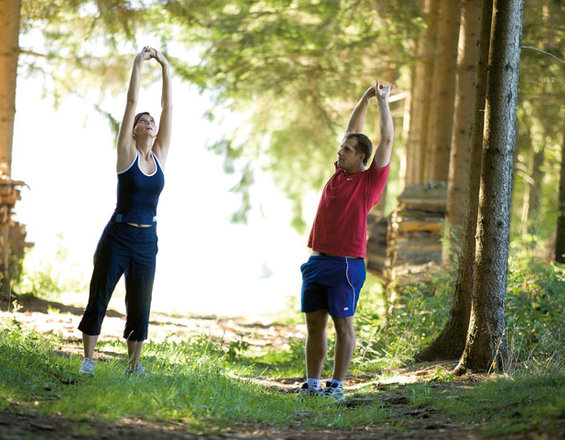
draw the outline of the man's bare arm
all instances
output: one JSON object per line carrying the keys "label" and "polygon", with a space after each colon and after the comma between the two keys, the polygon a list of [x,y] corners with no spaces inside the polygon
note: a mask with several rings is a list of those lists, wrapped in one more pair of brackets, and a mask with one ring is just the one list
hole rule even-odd
{"label": "man's bare arm", "polygon": [[381,84],[377,81],[376,94],[379,107],[380,123],[380,141],[375,153],[374,161],[377,168],[385,167],[390,161],[394,136],[394,129],[393,122],[388,102],[388,97],[390,96],[390,92],[394,86],[386,83]]}
{"label": "man's bare arm", "polygon": [[370,86],[360,99],[353,111],[349,119],[346,129],[345,134],[356,132],[361,133],[364,126],[369,103],[369,99],[376,96],[376,90],[375,86]]}

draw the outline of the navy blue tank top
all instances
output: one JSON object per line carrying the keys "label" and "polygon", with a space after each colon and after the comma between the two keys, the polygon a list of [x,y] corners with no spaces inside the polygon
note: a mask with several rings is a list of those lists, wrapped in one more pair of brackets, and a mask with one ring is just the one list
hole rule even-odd
{"label": "navy blue tank top", "polygon": [[151,152],[153,158],[156,166],[155,172],[150,175],[145,174],[139,167],[139,154],[136,149],[136,155],[131,165],[125,170],[118,173],[117,198],[117,203],[116,208],[112,217],[115,222],[146,224],[152,224],[156,223],[156,213],[159,196],[164,186],[164,174],[158,160],[153,152]]}

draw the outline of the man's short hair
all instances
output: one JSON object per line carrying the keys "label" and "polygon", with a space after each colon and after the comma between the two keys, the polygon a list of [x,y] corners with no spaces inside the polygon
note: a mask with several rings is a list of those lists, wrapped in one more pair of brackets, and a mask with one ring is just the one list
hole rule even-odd
{"label": "man's short hair", "polygon": [[364,158],[363,161],[364,165],[367,165],[368,161],[371,156],[373,147],[371,140],[364,134],[360,133],[352,132],[354,133],[348,133],[345,137],[344,141],[345,141],[351,138],[356,138],[357,142],[355,146],[356,152],[364,154]]}

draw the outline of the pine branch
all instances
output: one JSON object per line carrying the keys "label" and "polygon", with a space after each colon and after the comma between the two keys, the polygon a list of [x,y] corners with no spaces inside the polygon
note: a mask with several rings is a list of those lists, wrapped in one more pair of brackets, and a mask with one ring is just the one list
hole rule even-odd
{"label": "pine branch", "polygon": [[543,54],[548,55],[554,58],[558,61],[563,64],[565,64],[565,61],[561,59],[549,52],[545,51],[542,50],[532,46],[521,46],[522,49],[530,49],[539,52]]}

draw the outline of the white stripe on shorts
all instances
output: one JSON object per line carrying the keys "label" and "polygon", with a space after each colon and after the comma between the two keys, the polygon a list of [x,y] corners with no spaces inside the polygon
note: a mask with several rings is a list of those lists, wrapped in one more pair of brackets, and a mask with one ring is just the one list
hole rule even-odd
{"label": "white stripe on shorts", "polygon": [[349,279],[348,272],[348,257],[345,257],[346,265],[346,278],[349,285],[351,286],[352,290],[351,306],[351,310],[354,310],[355,302],[355,295],[356,295],[354,286],[352,284]]}

